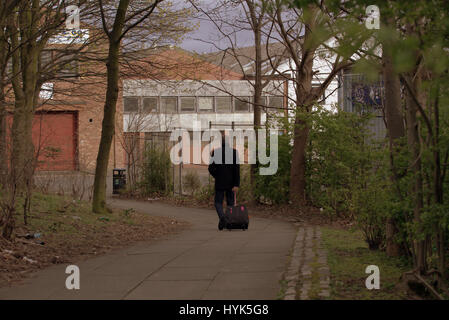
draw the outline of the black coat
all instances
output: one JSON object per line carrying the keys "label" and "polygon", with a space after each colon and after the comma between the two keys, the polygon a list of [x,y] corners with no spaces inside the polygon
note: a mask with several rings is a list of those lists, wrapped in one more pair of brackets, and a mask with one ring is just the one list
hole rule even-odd
{"label": "black coat", "polygon": [[[223,147],[215,151],[219,153],[222,150],[222,160],[221,164],[214,162],[211,157],[211,163],[208,168],[209,172],[215,179],[215,190],[227,190],[231,189],[236,186],[239,187],[240,183],[240,166],[238,163],[238,157],[236,149],[232,149],[233,153],[233,159],[232,164],[225,164],[225,153]],[[212,153],[212,158],[214,155],[215,149]]]}

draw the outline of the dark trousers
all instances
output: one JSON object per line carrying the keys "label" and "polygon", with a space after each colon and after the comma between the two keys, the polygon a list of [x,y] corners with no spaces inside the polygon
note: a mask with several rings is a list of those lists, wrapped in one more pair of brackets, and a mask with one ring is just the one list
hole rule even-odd
{"label": "dark trousers", "polygon": [[215,199],[214,201],[216,210],[219,218],[222,219],[224,218],[223,203],[224,197],[226,194],[226,202],[228,207],[233,206],[234,204],[234,195],[232,189],[227,189],[229,190],[215,190]]}

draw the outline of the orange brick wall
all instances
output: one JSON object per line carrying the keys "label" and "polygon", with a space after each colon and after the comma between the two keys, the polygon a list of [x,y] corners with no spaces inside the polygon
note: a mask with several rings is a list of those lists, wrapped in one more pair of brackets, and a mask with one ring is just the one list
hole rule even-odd
{"label": "orange brick wall", "polygon": [[[77,126],[76,131],[77,147],[77,155],[78,169],[94,173],[101,135],[106,86],[103,78],[94,79],[90,78],[88,79],[80,79],[75,83],[57,83],[54,87],[54,96],[51,103],[46,104],[40,109],[47,111],[71,111],[77,113]],[[115,167],[124,167],[125,160],[120,141],[123,133],[123,111],[121,91],[117,102],[116,123],[116,132],[109,159],[109,172]]]}

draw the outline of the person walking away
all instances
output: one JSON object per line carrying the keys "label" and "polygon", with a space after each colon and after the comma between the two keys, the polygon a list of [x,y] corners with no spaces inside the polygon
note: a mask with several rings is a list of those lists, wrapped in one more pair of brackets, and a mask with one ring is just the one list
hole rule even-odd
{"label": "person walking away", "polygon": [[[219,218],[218,229],[223,231],[224,225],[224,217],[223,202],[225,196],[227,207],[234,206],[234,193],[237,193],[240,183],[240,168],[237,151],[233,148],[230,147],[225,138],[223,138],[221,148],[213,150],[211,156],[211,161],[208,170],[209,172],[215,180],[215,192],[214,203]],[[232,150],[232,161],[229,155]],[[228,156],[226,158],[226,152],[228,152]],[[216,153],[217,157],[213,157]],[[228,162],[224,160],[228,158]],[[220,158],[222,159],[215,159]]]}

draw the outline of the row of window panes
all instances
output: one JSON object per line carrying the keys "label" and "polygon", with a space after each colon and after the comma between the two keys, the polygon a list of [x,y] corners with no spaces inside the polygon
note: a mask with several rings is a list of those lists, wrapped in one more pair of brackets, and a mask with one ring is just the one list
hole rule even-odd
{"label": "row of window panes", "polygon": [[[174,113],[178,112],[178,103],[181,112],[194,112],[198,109],[198,112],[223,112],[231,112],[232,108],[232,102],[234,102],[234,112],[247,112],[253,109],[251,106],[252,97],[238,97],[232,98],[231,96],[211,97],[180,97],[176,97],[171,97],[124,97],[124,112],[138,112],[139,110],[146,113],[159,111],[162,113]],[[272,97],[262,97],[262,105],[267,105],[267,98],[268,98],[268,107],[273,110],[282,109],[284,104],[284,98],[281,96],[270,96]],[[158,102],[160,107],[158,110]]]}
{"label": "row of window panes", "polygon": [[[67,78],[78,77],[80,73],[80,67],[78,59],[76,54],[70,53],[60,53],[55,50],[51,50],[45,49],[40,54],[40,68],[45,69],[41,72],[50,74],[54,73],[52,77],[59,78]],[[7,63],[7,72],[12,73],[12,61],[10,58]]]}

